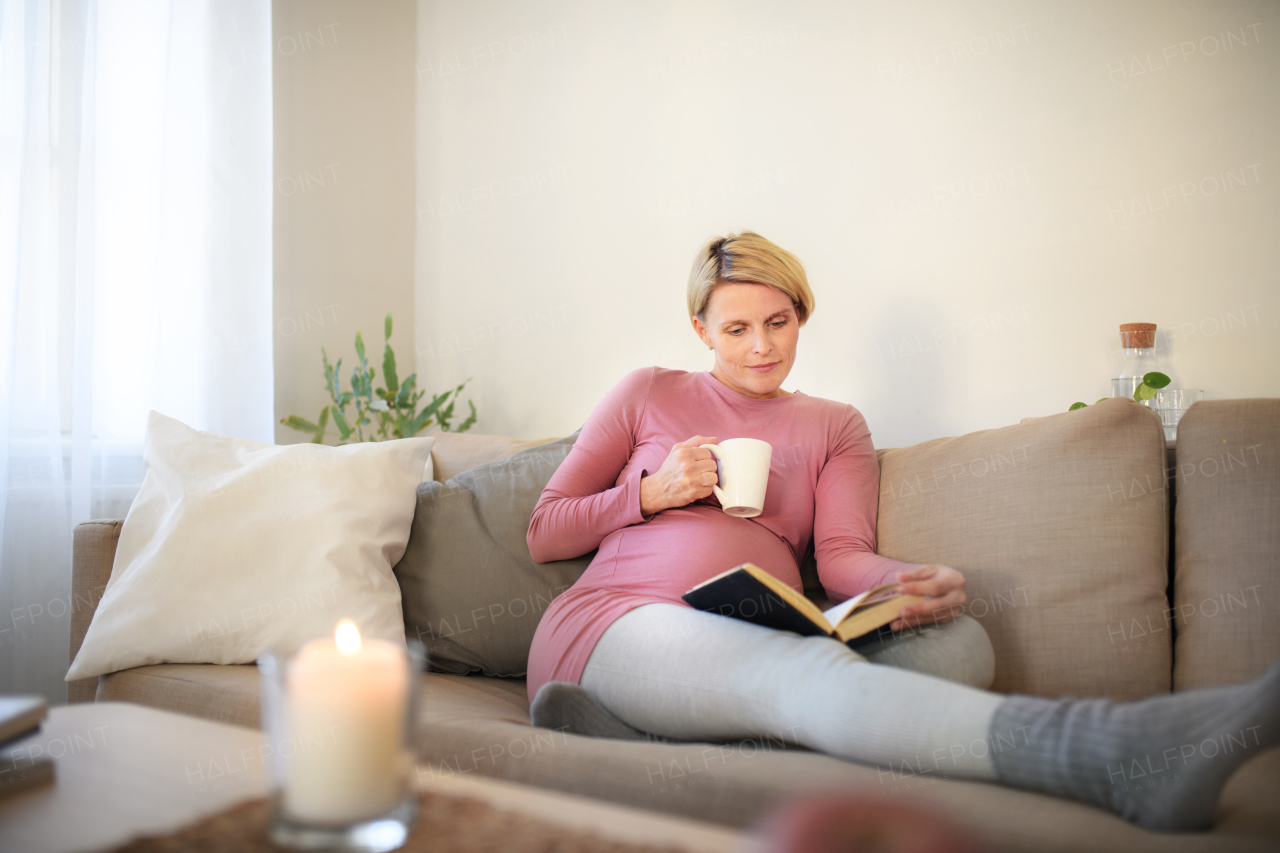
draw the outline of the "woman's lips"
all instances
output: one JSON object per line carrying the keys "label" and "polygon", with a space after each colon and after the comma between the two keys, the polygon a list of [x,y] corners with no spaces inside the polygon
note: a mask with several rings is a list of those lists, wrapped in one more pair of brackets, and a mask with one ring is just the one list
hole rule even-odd
{"label": "woman's lips", "polygon": [[760,373],[766,373],[770,371],[781,362],[773,362],[761,365],[748,365],[747,368]]}

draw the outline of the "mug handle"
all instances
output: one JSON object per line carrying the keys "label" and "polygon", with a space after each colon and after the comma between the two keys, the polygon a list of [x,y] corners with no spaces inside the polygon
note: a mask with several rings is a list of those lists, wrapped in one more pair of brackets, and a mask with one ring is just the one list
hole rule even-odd
{"label": "mug handle", "polygon": [[[703,444],[700,448],[708,449],[718,461],[723,462],[722,449],[717,444]],[[728,506],[728,499],[727,495],[718,484],[712,486],[714,494],[723,506]],[[719,474],[716,478],[719,479]]]}

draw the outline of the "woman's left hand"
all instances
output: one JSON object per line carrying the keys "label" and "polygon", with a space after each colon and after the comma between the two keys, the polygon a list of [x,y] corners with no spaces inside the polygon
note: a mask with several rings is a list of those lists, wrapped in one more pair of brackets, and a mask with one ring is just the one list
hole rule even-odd
{"label": "woman's left hand", "polygon": [[901,610],[898,618],[890,624],[891,631],[899,631],[906,627],[950,622],[962,609],[967,600],[964,577],[959,571],[944,565],[923,565],[911,571],[898,573],[895,593],[927,596],[927,601],[905,606]]}

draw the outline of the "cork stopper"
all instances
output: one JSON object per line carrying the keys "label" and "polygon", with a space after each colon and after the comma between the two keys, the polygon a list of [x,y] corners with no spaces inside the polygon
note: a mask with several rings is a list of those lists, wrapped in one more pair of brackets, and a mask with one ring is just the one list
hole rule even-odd
{"label": "cork stopper", "polygon": [[1119,325],[1123,348],[1151,348],[1155,346],[1155,334],[1157,327],[1155,323],[1128,323]]}

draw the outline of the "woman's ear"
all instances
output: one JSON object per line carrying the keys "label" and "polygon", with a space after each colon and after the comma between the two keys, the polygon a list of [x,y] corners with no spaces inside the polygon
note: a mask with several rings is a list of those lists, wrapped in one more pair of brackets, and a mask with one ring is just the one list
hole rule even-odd
{"label": "woman's ear", "polygon": [[710,349],[714,349],[707,328],[698,316],[694,315],[691,319],[692,326],[695,332],[705,345]]}

